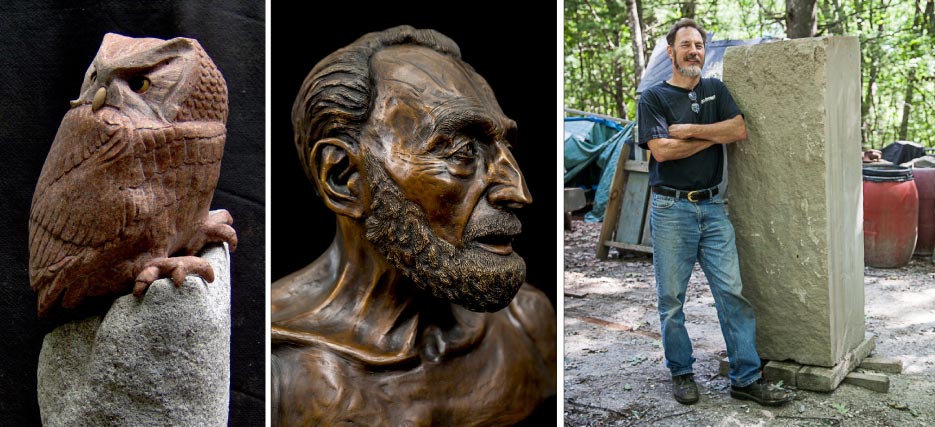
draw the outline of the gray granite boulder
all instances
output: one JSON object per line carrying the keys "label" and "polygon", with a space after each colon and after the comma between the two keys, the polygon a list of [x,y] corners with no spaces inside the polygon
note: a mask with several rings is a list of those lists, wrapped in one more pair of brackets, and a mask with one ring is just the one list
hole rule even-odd
{"label": "gray granite boulder", "polygon": [[227,426],[230,372],[230,258],[225,246],[212,246],[201,255],[215,268],[215,282],[207,284],[198,276],[188,276],[181,288],[176,288],[168,278],[153,283],[143,298],[127,295],[116,300],[104,318],[96,316],[64,324],[46,335],[39,358],[38,381],[38,397],[42,422],[45,427],[66,426]]}

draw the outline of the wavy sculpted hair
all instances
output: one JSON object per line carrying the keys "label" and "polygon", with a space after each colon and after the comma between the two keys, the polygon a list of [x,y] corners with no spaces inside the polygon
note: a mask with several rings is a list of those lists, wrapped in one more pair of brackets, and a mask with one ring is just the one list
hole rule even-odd
{"label": "wavy sculpted hair", "polygon": [[316,64],[305,79],[293,105],[292,116],[295,143],[300,159],[309,179],[316,181],[309,168],[308,157],[315,142],[323,138],[336,137],[356,147],[360,136],[361,127],[368,120],[372,107],[372,96],[375,86],[371,74],[370,62],[375,53],[387,47],[401,45],[412,45],[425,47],[460,60],[460,50],[456,43],[446,36],[433,30],[416,28],[404,25],[378,32],[368,33],[349,45],[332,53]]}

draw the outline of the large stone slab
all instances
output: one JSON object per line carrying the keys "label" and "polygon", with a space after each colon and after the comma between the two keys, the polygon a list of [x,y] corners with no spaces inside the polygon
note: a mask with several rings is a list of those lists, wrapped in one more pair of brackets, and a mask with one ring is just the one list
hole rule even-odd
{"label": "large stone slab", "polygon": [[752,301],[757,313],[757,342],[761,357],[776,361],[791,360],[807,365],[831,367],[864,339],[863,249],[860,114],[860,51],[857,37],[823,37],[727,48],[724,59],[723,78],[745,116],[748,128],[748,140],[728,147],[730,186],[729,212],[735,227],[745,296]]}
{"label": "large stone slab", "polygon": [[43,426],[227,426],[230,372],[230,275],[229,254],[225,247],[213,246],[201,256],[214,266],[216,280],[208,285],[199,277],[189,276],[178,289],[167,278],[154,282],[142,299],[129,295],[116,300],[104,318],[96,316],[64,324],[46,335],[39,358],[38,381],[38,398]]}

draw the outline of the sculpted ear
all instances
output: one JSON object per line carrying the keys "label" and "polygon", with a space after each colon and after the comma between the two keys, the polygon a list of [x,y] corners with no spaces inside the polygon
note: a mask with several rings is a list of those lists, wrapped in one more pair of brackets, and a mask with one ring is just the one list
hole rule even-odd
{"label": "sculpted ear", "polygon": [[360,159],[358,151],[343,140],[336,138],[326,138],[316,142],[312,149],[310,159],[310,169],[316,180],[323,200],[327,207],[338,214],[357,219],[361,217],[364,207],[361,198],[359,169],[360,165]]}

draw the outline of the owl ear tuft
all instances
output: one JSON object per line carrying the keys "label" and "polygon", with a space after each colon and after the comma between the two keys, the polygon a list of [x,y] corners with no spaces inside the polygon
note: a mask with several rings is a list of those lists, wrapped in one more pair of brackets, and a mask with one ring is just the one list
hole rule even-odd
{"label": "owl ear tuft", "polygon": [[358,151],[341,139],[335,138],[326,138],[315,142],[309,157],[309,169],[318,187],[322,198],[328,208],[338,214],[358,219],[362,216],[365,207],[361,201],[361,181],[359,176],[360,158]]}

